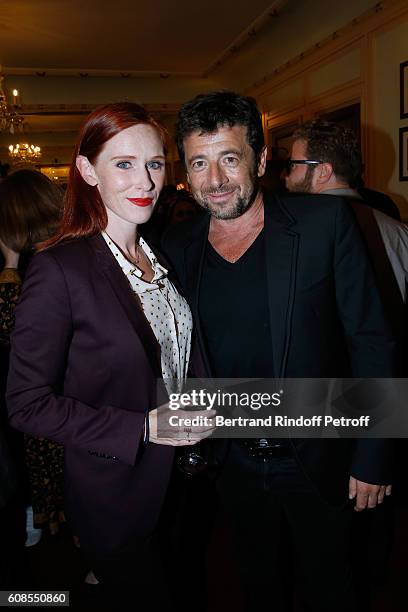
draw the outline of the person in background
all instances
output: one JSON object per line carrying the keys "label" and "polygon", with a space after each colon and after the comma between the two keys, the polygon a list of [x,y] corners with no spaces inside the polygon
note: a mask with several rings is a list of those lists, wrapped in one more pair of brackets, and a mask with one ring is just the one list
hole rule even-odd
{"label": "person in background", "polygon": [[401,221],[401,215],[398,207],[389,195],[370,188],[366,187],[361,177],[356,186],[356,190],[365,203],[373,208],[394,219],[397,221]]}
{"label": "person in background", "polygon": [[[210,426],[185,428],[168,426],[168,393],[181,390],[190,362],[192,319],[189,307],[176,288],[159,257],[139,234],[139,226],[150,219],[165,178],[165,134],[163,128],[138,104],[123,102],[99,107],[85,120],[74,152],[62,220],[56,234],[42,246],[31,262],[17,310],[12,343],[7,398],[10,423],[25,432],[52,439],[65,446],[65,483],[67,516],[100,585],[104,600],[122,609],[135,599],[144,609],[148,601],[153,609],[165,604],[166,588],[157,552],[156,528],[173,461],[174,446],[190,446],[213,432]],[[200,374],[200,358],[192,355],[192,364]]]}
{"label": "person in background", "polygon": [[[4,259],[4,266],[0,276],[0,330],[4,350],[8,352],[10,334],[14,327],[15,308],[21,293],[22,281],[26,267],[34,251],[36,244],[51,236],[55,229],[60,218],[62,209],[62,194],[58,187],[44,175],[35,170],[23,169],[8,175],[0,184],[0,250]],[[52,535],[58,531],[59,523],[65,520],[63,513],[63,447],[44,438],[31,437],[27,435],[24,440],[25,461],[19,456],[20,466],[25,465],[28,482],[30,504],[27,509],[27,546],[36,544],[41,537],[42,529],[47,528]],[[7,362],[3,367],[2,375],[4,382],[7,374]]]}
{"label": "person in background", "polygon": [[178,190],[175,185],[169,184],[164,186],[160,195],[155,211],[151,218],[142,228],[142,234],[153,246],[160,247],[161,238],[168,226],[195,216],[199,212],[199,208],[189,192],[184,189]]}
{"label": "person in background", "polygon": [[168,224],[171,225],[190,219],[196,216],[201,211],[194,199],[188,191],[184,189],[180,190],[177,190],[176,194],[168,209]]}
{"label": "person in background", "polygon": [[349,128],[328,121],[314,120],[304,124],[294,132],[291,156],[287,163],[286,186],[290,192],[341,196],[351,205],[365,241],[387,316],[399,349],[400,375],[404,377],[407,373],[407,337],[408,321],[406,304],[407,300],[408,268],[408,226],[378,210],[357,191],[362,171],[362,160],[360,148],[356,136]]}
{"label": "person in background", "polygon": [[265,174],[260,179],[260,184],[262,188],[272,193],[280,194],[284,194],[286,190],[284,178],[284,170],[286,166],[286,159],[288,155],[287,149],[283,147],[272,149],[272,154],[280,154],[280,156],[266,161]]}

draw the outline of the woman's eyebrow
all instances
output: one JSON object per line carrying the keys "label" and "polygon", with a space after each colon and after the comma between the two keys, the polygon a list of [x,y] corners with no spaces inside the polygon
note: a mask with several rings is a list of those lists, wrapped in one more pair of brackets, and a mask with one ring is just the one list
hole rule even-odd
{"label": "woman's eyebrow", "polygon": [[[127,159],[137,159],[137,156],[124,154],[124,155],[115,156],[111,158],[111,160],[122,159],[126,158]],[[162,154],[152,155],[152,160],[154,157],[154,159],[158,158],[165,159],[165,156]]]}
{"label": "woman's eyebrow", "polygon": [[111,158],[111,160],[127,158],[130,159],[136,159],[136,156],[133,155],[129,155],[125,154],[123,155],[115,156]]}

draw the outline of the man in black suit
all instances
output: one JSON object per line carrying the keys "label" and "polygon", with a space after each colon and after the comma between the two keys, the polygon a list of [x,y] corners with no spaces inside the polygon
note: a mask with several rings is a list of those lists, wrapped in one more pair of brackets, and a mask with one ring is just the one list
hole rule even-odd
{"label": "man in black suit", "polygon": [[[199,343],[204,355],[209,376],[228,378],[388,377],[393,375],[393,344],[384,319],[381,303],[362,241],[352,215],[340,198],[304,196],[273,197],[259,190],[258,181],[265,169],[266,157],[261,120],[253,99],[223,91],[199,96],[182,106],[177,125],[178,146],[195,200],[210,214],[174,228],[164,237],[164,249],[175,267],[193,311]],[[312,611],[342,611],[353,606],[352,578],[348,558],[349,527],[352,504],[357,511],[382,503],[390,477],[390,455],[387,443],[381,440],[261,440],[233,440],[218,480],[218,491],[232,530],[234,549],[248,610],[281,610],[278,542],[284,517],[289,524],[294,546],[302,598]]]}
{"label": "man in black suit", "polygon": [[[398,376],[407,376],[407,331],[408,318],[406,289],[408,278],[408,226],[377,209],[376,202],[370,201],[371,190],[358,190],[363,166],[359,143],[353,131],[339,124],[320,120],[314,120],[305,123],[295,131],[286,176],[286,184],[288,191],[337,196],[341,196],[351,206],[365,241],[386,315],[395,337],[398,350]],[[355,518],[354,530],[362,542],[366,536],[365,546],[359,549],[355,564],[361,572],[370,574],[374,590],[383,581],[390,555],[393,517],[391,504],[385,504],[374,512]],[[406,473],[403,459],[406,455],[406,440],[400,439],[394,443],[400,459],[396,463],[396,472],[394,476],[394,488],[405,490]],[[304,160],[315,160],[317,163],[305,164]],[[367,598],[367,588],[363,594]]]}

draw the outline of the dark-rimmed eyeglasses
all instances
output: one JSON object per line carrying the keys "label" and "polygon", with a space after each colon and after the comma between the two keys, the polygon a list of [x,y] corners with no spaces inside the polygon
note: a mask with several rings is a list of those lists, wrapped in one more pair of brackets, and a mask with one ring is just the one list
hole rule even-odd
{"label": "dark-rimmed eyeglasses", "polygon": [[294,169],[295,166],[299,164],[314,166],[318,165],[323,162],[316,160],[299,160],[289,159],[285,161],[285,166],[287,171],[289,172]]}

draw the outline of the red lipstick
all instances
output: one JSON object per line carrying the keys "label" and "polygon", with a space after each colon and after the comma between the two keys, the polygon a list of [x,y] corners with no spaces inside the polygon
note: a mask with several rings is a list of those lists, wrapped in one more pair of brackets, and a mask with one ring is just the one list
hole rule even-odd
{"label": "red lipstick", "polygon": [[141,207],[145,207],[151,205],[153,201],[153,198],[127,198],[131,203]]}

